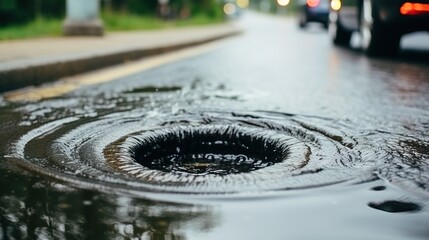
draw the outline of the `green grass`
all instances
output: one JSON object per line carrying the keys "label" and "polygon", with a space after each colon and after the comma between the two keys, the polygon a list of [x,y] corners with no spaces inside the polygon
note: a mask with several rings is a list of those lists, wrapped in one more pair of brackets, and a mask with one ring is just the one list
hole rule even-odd
{"label": "green grass", "polygon": [[198,15],[194,17],[189,19],[177,21],[174,24],[174,26],[178,26],[179,27],[183,26],[200,25],[206,25],[210,24],[219,23],[225,22],[225,19],[223,17],[211,18],[207,16],[202,15]]}
{"label": "green grass", "polygon": [[144,29],[158,29],[164,27],[164,22],[159,19],[153,17],[143,16],[139,16],[127,14],[114,13],[110,12],[102,12],[101,17],[106,31],[124,31]]}
{"label": "green grass", "polygon": [[102,17],[105,27],[107,31],[123,31],[136,30],[153,29],[157,29],[175,27],[189,26],[196,25],[204,25],[223,22],[225,20],[222,18],[211,18],[207,16],[203,15],[198,15],[188,19],[182,20],[176,20],[164,21],[160,19],[154,17],[144,16],[140,16],[127,14],[123,14],[107,12],[103,12]]}
{"label": "green grass", "polygon": [[[168,21],[163,21],[157,18],[148,16],[141,16],[108,12],[103,12],[101,16],[103,20],[106,31],[127,31],[138,30],[157,29],[198,25],[204,25],[223,22],[225,20],[220,17],[216,18],[212,18],[202,15],[195,16],[186,20]],[[2,28],[0,26],[0,40],[6,40],[56,36],[60,36],[62,33],[62,19],[53,19],[39,18],[27,24],[23,25],[10,26]]]}
{"label": "green grass", "polygon": [[47,36],[57,36],[61,35],[62,31],[62,21],[58,19],[49,19],[39,18],[25,25],[9,26],[4,28],[0,28],[0,40],[22,39],[27,38]]}

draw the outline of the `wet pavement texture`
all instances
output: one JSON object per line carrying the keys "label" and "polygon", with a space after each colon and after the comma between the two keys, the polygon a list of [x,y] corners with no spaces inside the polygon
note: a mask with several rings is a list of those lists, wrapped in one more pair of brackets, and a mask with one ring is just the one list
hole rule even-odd
{"label": "wet pavement texture", "polygon": [[106,83],[81,88],[65,95],[36,102],[18,103],[0,101],[0,154],[0,239],[286,239],[429,239],[429,229],[429,43],[427,34],[417,34],[403,40],[403,50],[397,59],[369,59],[357,51],[332,47],[324,29],[314,26],[300,32],[294,20],[247,14],[238,22],[246,30],[243,35],[226,41],[214,51]]}

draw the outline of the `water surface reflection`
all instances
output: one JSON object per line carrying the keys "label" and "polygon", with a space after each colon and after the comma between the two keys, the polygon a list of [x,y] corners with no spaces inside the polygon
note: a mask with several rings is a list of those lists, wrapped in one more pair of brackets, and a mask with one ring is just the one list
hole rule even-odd
{"label": "water surface reflection", "polygon": [[152,200],[133,198],[108,194],[102,194],[96,191],[78,190],[41,178],[17,174],[10,171],[0,170],[0,239],[134,239],[187,239],[187,234],[195,234],[208,232],[217,225],[219,217],[211,206],[176,204]]}
{"label": "water surface reflection", "polygon": [[[246,34],[231,41],[218,51],[101,84],[83,87],[65,95],[34,102],[0,102],[0,202],[0,238],[128,239],[132,238],[165,239],[286,239],[375,239],[379,240],[428,239],[429,160],[429,99],[427,94],[429,74],[426,60],[413,61],[369,59],[355,52],[331,47],[325,34],[298,32],[290,22],[263,17],[249,19]],[[283,153],[272,156],[271,151],[256,151],[261,145],[276,146],[271,149]],[[225,161],[229,164],[233,158],[234,172],[224,171]],[[249,172],[238,166],[247,160]],[[201,141],[193,145],[196,134]],[[178,156],[179,162],[169,161]]]}

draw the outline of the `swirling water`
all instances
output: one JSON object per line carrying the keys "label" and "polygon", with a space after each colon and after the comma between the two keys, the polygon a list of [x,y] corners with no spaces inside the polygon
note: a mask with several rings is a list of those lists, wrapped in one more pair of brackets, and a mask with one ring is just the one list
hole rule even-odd
{"label": "swirling water", "polygon": [[[352,129],[346,122],[336,121],[334,129],[332,119],[260,111],[254,112],[226,112],[210,110],[196,112],[181,110],[174,114],[158,112],[155,116],[148,115],[147,111],[142,109],[134,109],[128,112],[115,113],[91,117],[66,117],[47,122],[31,130],[10,145],[6,158],[15,160],[21,167],[65,181],[70,181],[75,184],[90,185],[149,192],[232,193],[258,191],[272,191],[316,187],[345,182],[365,182],[379,177],[391,182],[400,179],[400,183],[415,186],[415,190],[426,194],[427,185],[425,170],[416,178],[408,179],[401,174],[414,171],[416,167],[425,168],[423,164],[413,165],[411,160],[426,158],[425,146],[419,146],[420,142],[415,139],[377,131]],[[412,148],[413,156],[404,156],[407,148]]]}
{"label": "swirling water", "polygon": [[[250,59],[244,70],[236,68],[249,48],[233,42],[234,47],[211,55],[161,68],[106,84],[87,87],[61,97],[26,103],[12,103],[0,100],[1,141],[0,170],[0,238],[33,239],[284,239],[428,239],[429,150],[427,78],[429,74],[424,66],[378,61],[368,61],[339,50],[321,60],[329,59],[329,77],[325,68],[314,68],[314,75],[305,75],[305,71],[296,71],[292,80],[283,77],[285,62],[292,65],[297,60],[273,61],[271,71],[261,71],[259,67],[278,50],[252,48],[260,58]],[[257,38],[250,34],[248,43],[257,42],[266,35],[257,34]],[[269,85],[263,79],[272,78]]]}
{"label": "swirling water", "polygon": [[[21,130],[7,145],[3,159],[12,167],[3,177],[3,236],[70,238],[77,237],[110,238],[114,236],[144,236],[151,238],[198,237],[201,232],[210,232],[225,223],[243,214],[236,204],[237,200],[249,209],[256,207],[262,210],[253,213],[252,217],[276,216],[275,210],[259,203],[266,203],[284,211],[307,208],[314,212],[328,208],[319,215],[335,214],[330,221],[336,222],[345,217],[337,212],[345,211],[341,205],[331,205],[332,201],[344,201],[354,208],[363,202],[368,208],[385,212],[414,213],[413,220],[419,222],[427,216],[425,199],[428,193],[427,142],[414,136],[366,128],[347,120],[272,111],[250,110],[246,111],[193,107],[182,108],[164,99],[183,94],[179,91],[154,95],[145,93],[133,98],[113,98],[106,102],[97,102],[93,100],[48,100],[20,107],[14,113],[7,109],[10,118],[16,114]],[[385,192],[383,196],[391,196],[384,201],[371,196],[371,192]],[[14,168],[30,173],[24,182]],[[260,228],[276,230],[278,226],[259,223]],[[32,218],[39,218],[40,224],[22,224]],[[305,199],[306,204],[298,203],[292,196]],[[417,228],[418,235],[427,236],[422,228]],[[304,210],[292,215],[309,216]],[[147,107],[134,107],[155,100]],[[23,209],[32,209],[32,215],[25,214]],[[4,184],[16,181],[17,185],[13,187]],[[220,227],[219,236],[228,234]],[[367,212],[362,218],[375,217]],[[332,196],[324,191],[340,192]],[[91,107],[76,108],[76,104]],[[241,237],[246,235],[236,228]],[[93,220],[96,215],[102,220]],[[399,188],[411,192],[406,194]],[[116,108],[110,108],[113,101]],[[84,221],[79,220],[84,215]]]}

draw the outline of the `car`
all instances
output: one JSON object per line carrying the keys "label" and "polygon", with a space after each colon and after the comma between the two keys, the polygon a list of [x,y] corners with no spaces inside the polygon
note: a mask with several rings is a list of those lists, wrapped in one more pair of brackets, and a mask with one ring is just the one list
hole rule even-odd
{"label": "car", "polygon": [[351,37],[354,32],[358,32],[360,36],[361,48],[367,55],[384,57],[393,56],[400,50],[400,41],[403,35],[413,32],[420,31],[429,31],[429,0],[331,0],[331,5],[329,17],[329,31],[333,45],[345,46],[349,47]]}
{"label": "car", "polygon": [[328,28],[328,20],[330,7],[330,1],[328,0],[301,0],[298,4],[299,13],[298,18],[299,22],[299,27],[301,28],[305,28],[309,22],[317,22],[323,24],[324,28]]}

